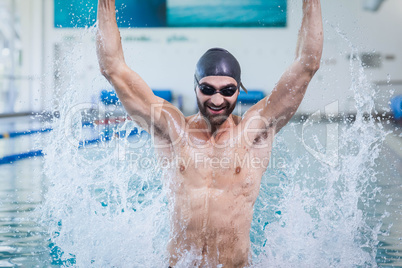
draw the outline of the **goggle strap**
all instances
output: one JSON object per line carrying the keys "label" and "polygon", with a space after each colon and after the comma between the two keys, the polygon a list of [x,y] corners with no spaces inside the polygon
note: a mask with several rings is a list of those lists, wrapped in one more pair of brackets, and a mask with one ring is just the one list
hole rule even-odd
{"label": "goggle strap", "polygon": [[240,82],[240,86],[247,94],[248,92],[248,91],[244,86],[242,83],[243,82]]}

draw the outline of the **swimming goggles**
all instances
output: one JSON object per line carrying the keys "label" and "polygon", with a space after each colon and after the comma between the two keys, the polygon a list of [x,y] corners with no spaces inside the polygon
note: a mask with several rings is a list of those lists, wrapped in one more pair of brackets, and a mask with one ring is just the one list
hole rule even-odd
{"label": "swimming goggles", "polygon": [[226,97],[230,97],[234,95],[238,89],[238,87],[234,86],[230,86],[220,89],[219,91],[214,88],[214,87],[204,84],[199,84],[199,82],[195,75],[195,79],[200,90],[202,94],[209,96],[211,96],[217,93],[221,94],[221,95]]}

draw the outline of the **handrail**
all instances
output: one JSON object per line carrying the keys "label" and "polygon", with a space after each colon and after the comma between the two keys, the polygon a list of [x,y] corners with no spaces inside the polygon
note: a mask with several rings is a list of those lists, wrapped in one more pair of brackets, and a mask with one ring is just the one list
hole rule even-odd
{"label": "handrail", "polygon": [[3,118],[10,118],[17,117],[32,116],[37,115],[37,113],[31,112],[19,112],[15,113],[5,113],[1,114],[0,112],[0,119]]}

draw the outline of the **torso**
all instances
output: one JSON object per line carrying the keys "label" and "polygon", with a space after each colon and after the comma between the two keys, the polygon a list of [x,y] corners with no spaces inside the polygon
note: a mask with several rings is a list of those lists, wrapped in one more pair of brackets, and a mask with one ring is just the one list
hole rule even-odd
{"label": "torso", "polygon": [[[169,201],[171,208],[171,235],[168,247],[170,256],[169,265],[173,267],[183,261],[184,257],[192,256],[190,263],[185,263],[185,266],[193,265],[197,267],[215,267],[221,263],[224,267],[243,267],[248,265],[250,260],[250,241],[249,234],[253,213],[253,207],[258,195],[261,178],[268,165],[273,137],[269,131],[256,137],[241,133],[240,118],[235,118],[235,127],[233,133],[226,132],[209,140],[206,135],[190,131],[185,131],[183,137],[168,149],[159,150],[160,156],[174,159],[171,166],[164,171],[170,192]],[[251,142],[246,142],[249,137],[253,138]],[[263,148],[257,148],[264,142]],[[185,119],[190,122],[192,117]]]}

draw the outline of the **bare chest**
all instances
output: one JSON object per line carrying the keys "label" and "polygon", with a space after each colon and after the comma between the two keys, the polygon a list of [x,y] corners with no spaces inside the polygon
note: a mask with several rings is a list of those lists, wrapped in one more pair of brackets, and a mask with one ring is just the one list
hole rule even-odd
{"label": "bare chest", "polygon": [[259,185],[261,177],[269,163],[269,155],[262,157],[249,149],[240,147],[228,148],[213,148],[209,147],[203,148],[196,148],[182,147],[177,155],[174,179],[175,184],[182,188],[193,189],[214,189],[221,192],[238,188],[247,191],[254,191]]}

